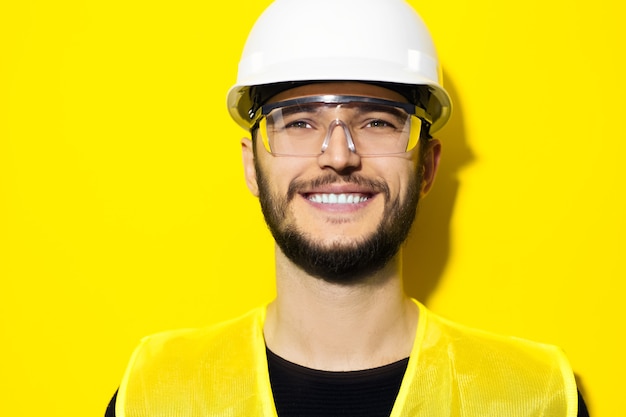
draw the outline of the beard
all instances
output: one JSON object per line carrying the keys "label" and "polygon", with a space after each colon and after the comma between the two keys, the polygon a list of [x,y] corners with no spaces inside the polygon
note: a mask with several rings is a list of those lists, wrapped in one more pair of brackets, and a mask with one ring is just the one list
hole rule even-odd
{"label": "beard", "polygon": [[[384,267],[396,256],[402,244],[406,239],[416,215],[420,193],[421,175],[411,176],[405,195],[391,198],[387,184],[382,181],[367,179],[357,174],[342,175],[336,174],[329,174],[310,181],[293,180],[290,184],[286,196],[279,196],[271,193],[267,178],[255,158],[255,163],[260,203],[267,225],[283,254],[300,268],[310,275],[331,283],[347,285],[365,282],[366,278]],[[369,235],[353,242],[322,242],[313,240],[299,229],[295,223],[287,221],[288,204],[298,195],[299,190],[311,189],[327,184],[339,182],[365,185],[384,197],[384,211],[380,222],[375,230]]]}

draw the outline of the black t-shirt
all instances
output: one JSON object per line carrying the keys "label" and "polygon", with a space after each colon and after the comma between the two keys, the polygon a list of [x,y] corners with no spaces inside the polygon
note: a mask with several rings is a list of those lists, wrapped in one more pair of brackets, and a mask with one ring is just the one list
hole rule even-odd
{"label": "black t-shirt", "polygon": [[388,365],[366,370],[343,372],[335,372],[323,371],[307,368],[288,361],[267,350],[269,373],[272,390],[278,415],[282,417],[308,417],[331,416],[356,417],[389,417],[408,364],[408,358]]}

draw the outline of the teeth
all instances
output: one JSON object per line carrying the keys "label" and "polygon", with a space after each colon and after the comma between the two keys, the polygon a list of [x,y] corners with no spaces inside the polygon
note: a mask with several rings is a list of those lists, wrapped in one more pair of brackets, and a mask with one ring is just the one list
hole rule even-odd
{"label": "teeth", "polygon": [[364,196],[360,195],[350,194],[335,194],[332,193],[328,194],[313,194],[309,196],[309,200],[317,203],[330,204],[356,204],[361,203],[367,200],[368,198]]}

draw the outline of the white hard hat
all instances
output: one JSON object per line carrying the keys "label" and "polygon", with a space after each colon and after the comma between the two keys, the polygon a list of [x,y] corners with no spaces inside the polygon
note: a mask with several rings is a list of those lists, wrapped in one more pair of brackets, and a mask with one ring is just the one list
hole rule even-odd
{"label": "white hard hat", "polygon": [[275,0],[260,16],[248,36],[239,65],[237,83],[228,91],[227,102],[229,111],[236,123],[249,130],[254,114],[260,104],[251,92],[255,87],[278,85],[285,89],[291,84],[322,81],[358,81],[420,89],[420,104],[432,118],[431,133],[439,129],[449,120],[451,105],[450,98],[441,83],[441,74],[435,48],[429,32],[419,15],[403,0]]}

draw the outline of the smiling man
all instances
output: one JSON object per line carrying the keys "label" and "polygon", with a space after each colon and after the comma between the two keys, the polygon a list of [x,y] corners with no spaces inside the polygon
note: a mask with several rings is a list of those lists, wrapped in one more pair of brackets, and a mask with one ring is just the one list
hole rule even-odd
{"label": "smiling man", "polygon": [[167,332],[146,338],[133,355],[117,395],[106,413],[112,416],[489,416],[586,416],[583,403],[578,402],[574,376],[563,354],[555,347],[467,328],[440,318],[403,292],[400,252],[416,214],[418,202],[432,187],[439,160],[441,143],[430,136],[447,123],[451,102],[441,83],[437,58],[430,35],[418,15],[403,0],[277,0],[264,12],[251,31],[240,63],[238,81],[228,94],[228,108],[234,120],[252,134],[241,141],[246,183],[257,198],[276,243],[276,300],[241,317],[206,329]]}

